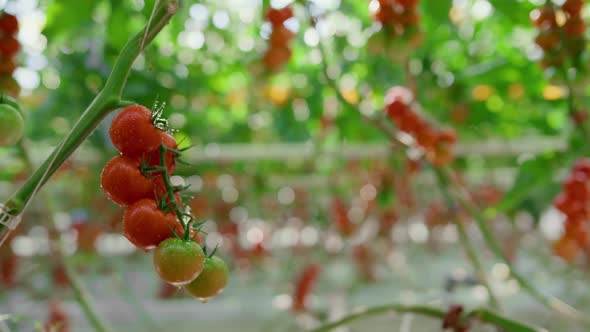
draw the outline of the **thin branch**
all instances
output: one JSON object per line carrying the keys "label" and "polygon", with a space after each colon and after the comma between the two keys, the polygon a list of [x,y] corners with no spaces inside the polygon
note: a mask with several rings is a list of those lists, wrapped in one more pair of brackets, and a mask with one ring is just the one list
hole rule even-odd
{"label": "thin branch", "polygon": [[462,222],[458,219],[455,207],[457,206],[446,189],[448,183],[445,178],[441,175],[439,169],[433,168],[434,171],[437,178],[437,183],[440,191],[446,201],[449,208],[452,209],[453,218],[452,219],[458,230],[460,242],[467,256],[467,257],[476,273],[480,282],[486,289],[489,295],[489,299],[491,306],[498,309],[500,308],[500,304],[492,288],[489,283],[488,276],[483,268],[475,249]]}
{"label": "thin branch", "polygon": [[[501,259],[508,267],[511,275],[527,293],[543,305],[567,318],[574,319],[590,329],[590,320],[582,313],[573,307],[557,298],[545,295],[535,288],[525,277],[518,273],[514,266],[505,256],[499,242],[489,227],[488,223],[478,209],[460,194],[456,193],[454,198],[459,204],[464,209],[475,219],[484,239],[486,245],[490,248],[497,258]],[[448,175],[441,169],[439,173],[442,179],[448,179]],[[447,195],[451,196],[451,193],[446,186],[440,187],[445,191]]]}
{"label": "thin branch", "polygon": [[[134,62],[137,57],[170,20],[178,9],[178,0],[169,0],[160,2],[156,9],[151,25],[140,32],[127,43],[122,50],[104,87],[87,108],[67,136],[61,143],[23,185],[4,205],[7,213],[15,217],[19,216],[36,193],[78,147],[94,130],[102,121],[106,115],[119,106],[122,92]],[[0,223],[0,245],[9,232],[8,228]]]}
{"label": "thin branch", "polygon": [[[310,332],[328,332],[336,328],[340,327],[357,320],[363,319],[382,314],[391,313],[412,313],[436,319],[442,320],[447,316],[447,312],[437,308],[428,306],[418,305],[388,304],[390,305],[384,305],[372,307],[353,313],[333,322],[320,326]],[[512,332],[547,332],[546,330],[515,321],[486,309],[477,309],[466,314],[464,319],[476,319],[480,321],[506,330]]]}

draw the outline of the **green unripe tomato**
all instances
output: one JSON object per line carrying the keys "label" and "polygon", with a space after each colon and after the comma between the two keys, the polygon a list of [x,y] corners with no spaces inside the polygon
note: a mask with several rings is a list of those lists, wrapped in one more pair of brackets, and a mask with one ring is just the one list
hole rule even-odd
{"label": "green unripe tomato", "polygon": [[21,114],[13,107],[7,104],[0,104],[0,146],[8,146],[16,144],[22,137],[24,130],[24,120]]}
{"label": "green unripe tomato", "polygon": [[221,258],[214,256],[205,260],[205,267],[199,276],[193,281],[184,287],[188,293],[204,302],[218,295],[223,291],[227,284],[229,276],[229,271],[225,262]]}
{"label": "green unripe tomato", "polygon": [[193,241],[186,241],[176,238],[170,238],[163,241],[159,244],[154,252],[153,260],[155,268],[161,279],[175,286],[181,286],[189,283],[194,280],[200,274],[204,267],[205,256],[202,249],[199,244]]}

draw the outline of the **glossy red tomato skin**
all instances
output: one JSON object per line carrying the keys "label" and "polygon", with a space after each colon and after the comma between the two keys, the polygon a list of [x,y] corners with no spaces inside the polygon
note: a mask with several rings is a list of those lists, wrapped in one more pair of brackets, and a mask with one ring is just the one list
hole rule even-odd
{"label": "glossy red tomato skin", "polygon": [[153,260],[155,269],[161,279],[171,284],[178,286],[186,285],[196,279],[203,270],[205,260],[205,256],[201,247],[195,241],[185,241],[178,238],[170,238],[163,241],[159,244],[154,252]]}
{"label": "glossy red tomato skin", "polygon": [[568,37],[580,37],[584,35],[586,29],[586,25],[583,19],[579,17],[572,17],[567,21],[563,27],[564,32],[565,32]]}
{"label": "glossy red tomato skin", "polygon": [[17,66],[16,61],[12,58],[2,57],[4,56],[0,57],[0,74],[3,75],[12,75]]}
{"label": "glossy red tomato skin", "polygon": [[8,36],[1,39],[0,40],[0,54],[6,57],[10,58],[16,55],[20,49],[20,44],[16,38],[12,36]]}
{"label": "glossy red tomato skin", "polygon": [[4,13],[0,17],[0,30],[3,34],[11,36],[16,34],[18,30],[18,19],[13,15]]}
{"label": "glossy red tomato skin", "polygon": [[[178,148],[177,142],[173,136],[163,131],[160,131],[160,144],[162,144],[168,149],[177,150]],[[176,157],[174,152],[165,152],[165,159],[167,170],[169,176],[173,174],[176,168]],[[158,147],[152,152],[147,155],[147,159],[149,166],[161,166],[160,153],[160,145]],[[157,172],[153,174],[160,174]]]}
{"label": "glossy red tomato skin", "polygon": [[585,1],[581,0],[566,0],[562,6],[563,11],[567,13],[571,16],[579,16],[583,7]]}
{"label": "glossy red tomato skin", "polygon": [[214,256],[205,260],[204,268],[200,275],[192,282],[185,286],[185,289],[188,293],[202,301],[206,301],[220,294],[225,288],[228,282],[229,276],[229,271],[225,262],[221,258]]}
{"label": "glossy red tomato skin", "polygon": [[139,160],[128,158],[124,156],[117,156],[109,161],[105,166],[101,174],[101,187],[107,197],[116,204],[123,206],[129,205],[141,199],[146,198],[153,197],[154,193],[154,185],[153,180],[148,178],[141,173]]}
{"label": "glossy red tomato skin", "polygon": [[124,213],[123,220],[123,232],[125,237],[132,243],[139,248],[145,251],[149,251],[154,249],[163,241],[174,236],[172,230],[177,230],[179,223],[174,213],[165,213],[159,209],[156,203],[153,199],[142,199],[129,206]]}
{"label": "glossy red tomato skin", "polygon": [[140,105],[133,105],[124,108],[113,120],[110,129],[110,137],[113,144],[122,154],[131,157],[137,158],[145,156],[152,152],[158,148],[162,140],[161,131],[153,125],[151,111],[145,107]]}

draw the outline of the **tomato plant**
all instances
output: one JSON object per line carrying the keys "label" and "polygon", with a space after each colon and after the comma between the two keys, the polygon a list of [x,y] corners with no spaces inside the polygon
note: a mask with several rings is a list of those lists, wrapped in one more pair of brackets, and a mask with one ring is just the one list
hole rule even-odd
{"label": "tomato plant", "polygon": [[[212,330],[333,331],[348,324],[376,332],[396,326],[419,331],[441,328],[457,331],[479,330],[484,323],[503,331],[589,331],[590,322],[581,305],[590,299],[584,285],[590,254],[589,72],[587,42],[588,3],[582,0],[512,1],[473,0],[269,1],[158,0],[142,1],[34,1],[0,0],[0,214],[0,294],[1,330],[59,329],[59,322],[68,330],[127,331],[185,330],[199,326]],[[48,320],[46,302],[54,300],[63,307]],[[230,308],[248,304],[248,320]],[[354,324],[356,320],[383,314],[382,318]],[[205,301],[217,296],[219,305],[204,305]]]}

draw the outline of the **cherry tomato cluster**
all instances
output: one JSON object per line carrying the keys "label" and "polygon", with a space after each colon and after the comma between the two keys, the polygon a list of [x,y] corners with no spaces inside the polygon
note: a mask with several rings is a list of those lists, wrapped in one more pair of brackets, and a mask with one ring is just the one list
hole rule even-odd
{"label": "cherry tomato cluster", "polygon": [[440,130],[436,128],[422,117],[415,109],[419,107],[414,101],[414,97],[408,89],[399,86],[395,86],[388,91],[385,97],[387,115],[399,129],[411,135],[415,140],[418,145],[424,149],[428,160],[434,165],[440,167],[447,165],[454,160],[453,147],[457,140],[456,133],[450,129],[444,129]]}
{"label": "cherry tomato cluster", "polygon": [[16,56],[20,49],[20,44],[16,37],[16,34],[19,26],[17,18],[13,15],[6,13],[2,13],[0,16],[0,88],[4,92],[15,97],[19,95],[20,91],[20,87],[12,75],[17,66]]}
{"label": "cherry tomato cluster", "polygon": [[294,38],[295,34],[284,25],[285,21],[292,17],[293,17],[293,9],[289,6],[279,9],[272,8],[267,11],[266,18],[271,24],[272,30],[269,40],[270,45],[263,57],[263,61],[268,70],[277,70],[288,62],[292,56],[292,52],[289,45],[290,41]]}
{"label": "cherry tomato cluster", "polygon": [[550,3],[543,6],[532,11],[530,16],[534,24],[539,30],[534,42],[544,51],[543,58],[540,63],[543,68],[556,67],[563,67],[565,60],[569,58],[576,63],[582,53],[585,49],[586,42],[584,35],[587,26],[581,16],[582,8],[584,4],[584,0],[566,0],[561,7],[556,7]]}
{"label": "cherry tomato cluster", "polygon": [[581,159],[576,162],[566,180],[564,181],[562,191],[554,200],[554,206],[566,216],[564,234],[553,246],[554,253],[566,261],[570,262],[574,260],[581,249],[586,249],[590,248],[589,226],[590,216],[590,159]]}
{"label": "cherry tomato cluster", "polygon": [[390,35],[398,37],[404,35],[405,32],[417,29],[418,25],[420,22],[420,17],[417,6],[418,6],[419,0],[378,0],[379,7],[374,17],[375,20],[381,23]]}
{"label": "cherry tomato cluster", "polygon": [[203,249],[198,243],[198,230],[192,227],[194,218],[183,204],[179,193],[183,188],[172,186],[169,176],[174,172],[179,152],[175,138],[165,131],[165,121],[160,117],[161,109],[154,112],[143,106],[133,105],[125,108],[114,118],[110,130],[111,141],[121,154],[110,160],[105,166],[101,175],[101,185],[104,192],[110,200],[126,209],[123,216],[123,232],[126,238],[137,247],[145,251],[154,250],[153,258],[155,269],[162,280],[176,286],[184,286],[189,293],[204,301],[217,295],[226,287],[229,272],[224,261],[213,255],[207,257]]}
{"label": "cherry tomato cluster", "polygon": [[[398,62],[405,59],[409,53],[411,49],[418,48],[422,43],[424,39],[424,32],[419,28],[420,19],[420,15],[418,11],[419,0],[378,0],[379,6],[374,15],[374,20],[382,24],[385,33],[376,33],[369,39],[367,47],[372,54],[380,54],[384,53],[390,55],[394,61]],[[406,41],[404,44],[395,43],[391,45],[387,42],[391,39]]]}

